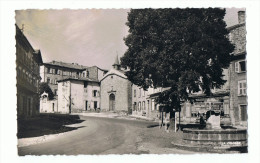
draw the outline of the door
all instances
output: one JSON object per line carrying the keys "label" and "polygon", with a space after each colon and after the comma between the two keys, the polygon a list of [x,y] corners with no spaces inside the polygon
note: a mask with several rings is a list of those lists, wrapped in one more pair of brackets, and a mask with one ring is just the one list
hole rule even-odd
{"label": "door", "polygon": [[54,113],[55,109],[54,111],[55,106],[54,102],[53,104],[52,102],[52,110]]}
{"label": "door", "polygon": [[97,101],[94,101],[94,108],[96,111],[97,107]]}
{"label": "door", "polygon": [[114,94],[110,94],[109,99],[109,111],[114,111],[115,107],[115,95]]}
{"label": "door", "polygon": [[85,109],[87,112],[88,106],[88,101],[85,101]]}

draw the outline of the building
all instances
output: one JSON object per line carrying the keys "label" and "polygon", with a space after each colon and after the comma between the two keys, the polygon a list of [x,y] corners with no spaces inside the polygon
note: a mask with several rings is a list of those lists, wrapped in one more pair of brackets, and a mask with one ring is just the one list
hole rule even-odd
{"label": "building", "polygon": [[132,105],[131,107],[132,101],[132,92],[131,83],[127,78],[124,70],[122,70],[118,60],[118,57],[116,57],[115,62],[112,69],[107,73],[105,75],[101,80],[100,82],[101,88],[101,110],[104,111],[109,111],[122,112],[131,113],[132,111]]}
{"label": "building", "polygon": [[39,112],[39,83],[41,79],[40,74],[40,68],[39,68],[42,63],[42,59],[40,50],[35,50],[30,43],[26,37],[23,33],[21,29],[16,25],[16,64],[17,78],[16,76],[17,82],[17,112],[18,118],[24,118],[33,116],[38,114]]}
{"label": "building", "polygon": [[232,113],[232,124],[237,125],[247,126],[247,81],[246,74],[247,76],[246,55],[246,37],[245,16],[245,11],[239,11],[238,14],[238,24],[235,25],[228,28],[229,32],[229,38],[231,42],[235,45],[235,49],[233,53],[235,57],[235,59],[231,62],[230,67],[230,110]]}
{"label": "building", "polygon": [[45,82],[48,83],[54,94],[55,95],[57,95],[58,85],[57,81],[60,80],[70,77],[77,78],[81,77],[83,75],[83,71],[88,67],[80,65],[79,65],[76,63],[69,63],[54,61],[46,63],[44,63],[42,67],[41,65],[40,71],[42,79],[41,82]]}
{"label": "building", "polygon": [[[79,88],[74,86],[80,84],[81,85],[87,82],[94,81],[96,81],[94,83],[99,83],[99,81],[107,72],[107,70],[102,69],[96,66],[89,67],[77,64],[78,63],[69,63],[54,61],[48,63],[44,63],[41,67],[41,72],[42,82],[47,82],[50,87],[54,93],[55,97],[53,100],[50,100],[46,99],[46,96],[41,96],[41,107],[40,111],[43,112],[64,112],[61,110],[68,110],[67,106],[64,108],[59,106],[59,102],[61,102],[63,106],[64,102],[63,103],[64,99],[60,97],[60,99],[58,96],[59,94],[63,96],[64,94],[60,91],[58,91],[59,85],[58,87],[58,83],[62,83],[64,85],[68,80],[69,82],[68,86],[69,85],[73,85],[73,88]],[[100,108],[96,106],[96,103],[99,107],[99,101],[101,100],[95,101],[89,98],[85,98],[87,99],[84,99],[85,103],[88,103],[89,107],[87,108],[91,109],[95,109]],[[69,111],[75,111],[77,107],[76,105],[75,108]],[[61,87],[60,88],[64,89],[67,87]],[[90,86],[91,85],[93,85],[93,82],[91,82]],[[84,111],[85,105],[81,110],[83,109]],[[81,96],[81,94],[78,95]],[[83,91],[83,86],[82,89]],[[75,106],[70,106],[73,107]]]}
{"label": "building", "polygon": [[98,80],[95,80],[87,78],[77,78],[79,79],[71,78],[67,78],[62,80],[58,81],[58,110],[55,112],[64,113],[76,113],[83,112],[91,110],[95,110],[100,109],[100,84]]}
{"label": "building", "polygon": [[157,104],[157,102],[155,100],[161,92],[167,89],[168,88],[164,88],[160,87],[155,89],[155,88],[150,87],[146,90],[138,86],[133,84],[132,87],[132,94],[133,92],[132,99],[132,115],[134,116],[141,117],[139,116],[145,117],[151,119],[156,119],[159,111],[159,108],[160,104]]}

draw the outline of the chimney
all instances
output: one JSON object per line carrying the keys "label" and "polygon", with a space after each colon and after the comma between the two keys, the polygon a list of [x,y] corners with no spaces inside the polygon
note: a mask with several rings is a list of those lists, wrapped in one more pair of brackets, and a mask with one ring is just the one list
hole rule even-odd
{"label": "chimney", "polygon": [[238,22],[239,24],[244,23],[245,23],[245,11],[238,11]]}

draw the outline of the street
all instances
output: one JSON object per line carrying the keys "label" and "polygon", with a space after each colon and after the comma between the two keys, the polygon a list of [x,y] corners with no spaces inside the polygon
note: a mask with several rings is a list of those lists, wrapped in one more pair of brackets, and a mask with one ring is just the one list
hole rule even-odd
{"label": "street", "polygon": [[177,149],[174,149],[170,142],[173,140],[173,134],[179,134],[174,132],[166,133],[163,128],[159,130],[158,124],[155,122],[146,121],[142,120],[129,120],[125,119],[93,117],[81,116],[80,118],[85,121],[81,123],[70,125],[72,127],[78,127],[78,129],[73,131],[68,132],[48,141],[42,143],[18,148],[18,153],[20,156],[29,155],[74,155],[83,154],[87,155],[92,154],[98,154],[102,155],[107,154],[170,154],[168,153],[177,154],[189,154],[194,152]]}

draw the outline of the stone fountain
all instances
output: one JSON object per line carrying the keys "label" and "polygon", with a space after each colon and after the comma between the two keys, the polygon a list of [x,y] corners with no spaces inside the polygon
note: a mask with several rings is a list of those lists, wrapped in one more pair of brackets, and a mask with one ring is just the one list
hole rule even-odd
{"label": "stone fountain", "polygon": [[207,119],[205,128],[202,129],[188,128],[183,129],[183,141],[191,146],[201,146],[210,148],[213,150],[227,150],[237,148],[247,148],[247,129],[240,129],[232,127],[225,127],[220,125],[220,113],[215,112],[217,113],[210,115],[211,116]]}

